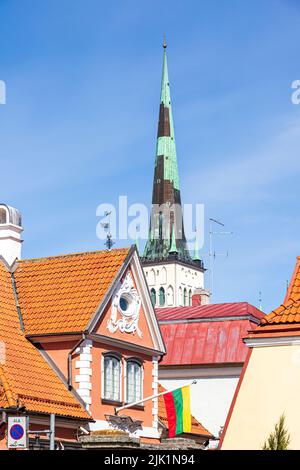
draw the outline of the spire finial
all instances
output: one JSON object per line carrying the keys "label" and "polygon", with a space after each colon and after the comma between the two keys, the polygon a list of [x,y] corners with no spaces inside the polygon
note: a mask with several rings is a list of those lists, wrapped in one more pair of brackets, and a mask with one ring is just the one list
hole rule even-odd
{"label": "spire finial", "polygon": [[167,45],[166,38],[166,34],[164,34],[163,47],[166,51]]}

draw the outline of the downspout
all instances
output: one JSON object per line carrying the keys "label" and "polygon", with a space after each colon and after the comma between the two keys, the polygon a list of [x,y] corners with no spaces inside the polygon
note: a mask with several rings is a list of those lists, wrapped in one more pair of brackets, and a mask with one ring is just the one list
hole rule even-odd
{"label": "downspout", "polygon": [[84,334],[83,332],[82,337],[75,345],[69,353],[68,356],[68,387],[70,391],[72,388],[72,356],[75,351],[81,344],[86,338],[85,332]]}

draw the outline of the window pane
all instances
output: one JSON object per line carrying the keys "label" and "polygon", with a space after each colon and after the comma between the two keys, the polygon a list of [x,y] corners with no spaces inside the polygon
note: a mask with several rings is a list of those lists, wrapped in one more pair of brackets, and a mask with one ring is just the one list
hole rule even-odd
{"label": "window pane", "polygon": [[108,356],[104,358],[104,398],[119,401],[120,399],[120,361],[116,358]]}
{"label": "window pane", "polygon": [[127,402],[131,403],[139,400],[142,398],[141,394],[142,386],[141,388],[142,382],[142,370],[141,366],[137,363],[133,361],[129,361],[127,364]]}

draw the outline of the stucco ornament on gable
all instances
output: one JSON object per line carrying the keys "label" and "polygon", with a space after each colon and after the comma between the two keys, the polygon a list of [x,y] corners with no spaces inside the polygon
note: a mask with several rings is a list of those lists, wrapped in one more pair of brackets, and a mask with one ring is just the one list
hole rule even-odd
{"label": "stucco ornament on gable", "polygon": [[118,330],[122,333],[137,333],[140,338],[142,338],[142,332],[139,328],[138,324],[140,315],[141,301],[140,297],[135,287],[131,274],[128,272],[112,301],[112,307],[111,316],[107,323],[107,327],[110,332],[114,333]]}

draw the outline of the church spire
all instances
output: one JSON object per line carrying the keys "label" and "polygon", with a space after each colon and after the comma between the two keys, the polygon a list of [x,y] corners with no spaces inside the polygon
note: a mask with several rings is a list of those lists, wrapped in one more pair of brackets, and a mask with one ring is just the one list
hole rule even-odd
{"label": "church spire", "polygon": [[[158,129],[156,149],[156,155],[153,187],[151,220],[148,240],[145,247],[144,256],[144,261],[165,260],[169,258],[170,254],[170,246],[175,244],[177,248],[176,252],[178,259],[183,261],[192,262],[187,246],[184,232],[177,159],[175,137],[169,80],[167,58],[167,45],[164,39],[163,48],[163,64],[161,88]],[[172,240],[173,231],[175,235],[174,240]]]}

